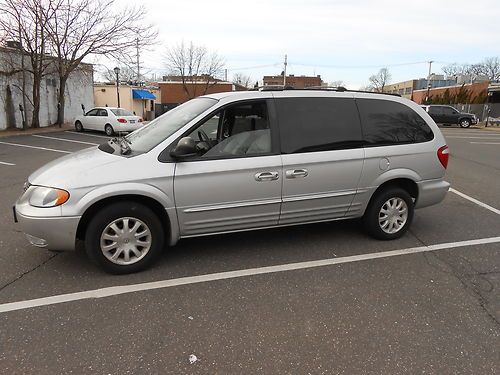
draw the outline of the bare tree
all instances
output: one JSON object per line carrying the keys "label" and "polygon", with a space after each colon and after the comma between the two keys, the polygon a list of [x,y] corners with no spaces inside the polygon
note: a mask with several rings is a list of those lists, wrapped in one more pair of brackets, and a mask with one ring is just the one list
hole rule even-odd
{"label": "bare tree", "polygon": [[[120,82],[136,82],[137,78],[137,74],[136,70],[128,66],[120,66],[120,70],[119,77]],[[109,82],[116,82],[116,75],[113,69],[104,68],[106,69],[103,72],[103,78]]]}
{"label": "bare tree", "polygon": [[51,7],[54,16],[47,20],[47,34],[50,41],[51,51],[56,59],[59,80],[58,103],[58,124],[62,126],[64,119],[66,84],[70,75],[82,62],[88,55],[104,55],[113,57],[120,61],[131,61],[137,43],[143,47],[156,43],[157,32],[152,26],[144,23],[145,9],[136,7],[119,9],[114,0],[53,0]]}
{"label": "bare tree", "polygon": [[[215,52],[210,52],[203,46],[198,46],[190,42],[188,46],[182,43],[167,49],[165,60],[167,67],[170,71],[179,76],[182,82],[183,88],[188,100],[202,94],[206,94],[209,88],[217,83],[216,77],[221,75],[224,65],[224,59]],[[202,88],[201,93],[197,93],[197,87],[201,84]]]}
{"label": "bare tree", "polygon": [[[46,29],[46,25],[49,18],[53,16],[51,9],[51,0],[0,0],[0,6],[5,13],[5,17],[0,18],[0,31],[4,39],[18,42],[18,50],[10,53],[10,66],[13,71],[19,70],[22,74],[22,87],[20,87],[24,100],[24,108],[27,109],[26,102],[29,100],[32,107],[32,114],[31,127],[40,127],[39,117],[41,96],[40,91],[43,77],[49,73],[49,67],[53,61],[46,53],[48,43]],[[32,77],[31,95],[31,99],[27,96],[26,83],[26,73],[30,73]]]}
{"label": "bare tree", "polygon": [[383,92],[385,86],[389,83],[391,79],[391,75],[388,69],[386,68],[381,68],[378,73],[369,77],[370,86],[372,86],[375,92]]}
{"label": "bare tree", "polygon": [[248,75],[246,75],[242,73],[235,73],[233,76],[232,82],[236,84],[238,84],[247,88],[251,88],[253,86],[252,82],[252,78]]}
{"label": "bare tree", "polygon": [[343,80],[337,80],[330,82],[328,85],[332,87],[345,87],[345,84]]}
{"label": "bare tree", "polygon": [[500,81],[500,59],[497,57],[491,57],[483,60],[483,61],[476,65],[476,71],[478,75],[483,75],[487,77],[491,81]]}
{"label": "bare tree", "polygon": [[469,64],[461,64],[453,63],[442,67],[442,71],[444,72],[447,77],[456,77],[460,75],[468,75],[472,73],[474,69],[474,66]]}

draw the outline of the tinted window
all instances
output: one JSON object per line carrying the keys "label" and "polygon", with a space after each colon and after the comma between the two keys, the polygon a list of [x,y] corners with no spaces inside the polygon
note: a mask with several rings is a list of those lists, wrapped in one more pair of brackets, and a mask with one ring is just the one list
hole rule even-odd
{"label": "tinted window", "polygon": [[373,99],[357,99],[358,107],[360,112],[364,135],[365,140],[368,145],[386,145],[424,142],[433,139],[433,133],[426,123],[417,113],[407,106],[397,102]]}
{"label": "tinted window", "polygon": [[430,106],[432,107],[429,107],[428,113],[431,114],[438,115],[443,113],[442,108],[443,107],[436,107]]}
{"label": "tinted window", "polygon": [[444,114],[448,115],[452,115],[457,113],[457,112],[454,108],[450,107],[442,107],[443,109]]}
{"label": "tinted window", "polygon": [[97,116],[99,110],[97,109],[93,109],[91,110],[85,114],[87,115],[85,116]]}
{"label": "tinted window", "polygon": [[107,117],[108,115],[107,110],[103,109],[100,109],[98,115],[98,116],[102,116]]}
{"label": "tinted window", "polygon": [[292,153],[322,151],[362,147],[362,138],[359,118],[354,100],[345,98],[282,98],[276,100],[280,130],[281,148],[283,153]]}

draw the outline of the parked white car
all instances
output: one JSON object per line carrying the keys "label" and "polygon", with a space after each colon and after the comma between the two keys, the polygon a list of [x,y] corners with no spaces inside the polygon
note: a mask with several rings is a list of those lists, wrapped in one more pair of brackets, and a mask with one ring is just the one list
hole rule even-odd
{"label": "parked white car", "polygon": [[123,132],[131,132],[136,130],[144,125],[143,119],[139,116],[135,115],[126,109],[113,107],[95,107],[87,112],[83,115],[76,118],[74,123],[76,131],[81,132],[85,130],[93,130],[104,131],[106,135],[111,136],[116,133]]}

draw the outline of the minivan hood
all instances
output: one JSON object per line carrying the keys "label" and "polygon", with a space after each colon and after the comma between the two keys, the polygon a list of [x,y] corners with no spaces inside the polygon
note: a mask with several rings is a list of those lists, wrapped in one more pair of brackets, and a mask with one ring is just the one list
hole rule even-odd
{"label": "minivan hood", "polygon": [[48,163],[31,174],[28,180],[29,184],[63,188],[68,188],[82,185],[82,181],[89,181],[94,173],[105,165],[118,162],[125,159],[121,156],[104,152],[95,147],[82,150],[54,160]]}

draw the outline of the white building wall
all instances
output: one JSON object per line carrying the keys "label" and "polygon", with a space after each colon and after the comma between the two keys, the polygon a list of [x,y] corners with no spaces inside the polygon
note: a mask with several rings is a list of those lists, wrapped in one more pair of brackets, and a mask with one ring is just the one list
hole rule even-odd
{"label": "white building wall", "polygon": [[[94,106],[93,87],[93,73],[90,65],[85,64],[82,69],[75,70],[70,76],[67,82],[66,91],[65,116],[65,122],[72,123],[75,117],[82,113],[82,103],[88,110]],[[18,128],[22,128],[22,118],[19,109],[19,104],[24,103],[21,92],[22,78],[22,73],[9,76],[0,73],[0,130],[5,130],[7,127],[7,110],[6,106],[7,94],[7,85],[10,85],[14,109],[15,125]],[[41,128],[54,124],[57,120],[57,106],[58,80],[57,75],[48,75],[42,79],[41,88],[41,98],[39,119]],[[28,99],[25,114],[28,124],[31,123],[32,109]],[[26,73],[27,82],[26,89],[28,97],[31,97],[32,90],[30,73]],[[0,70],[6,71],[6,67],[0,67]],[[0,54],[5,53],[0,50]]]}

